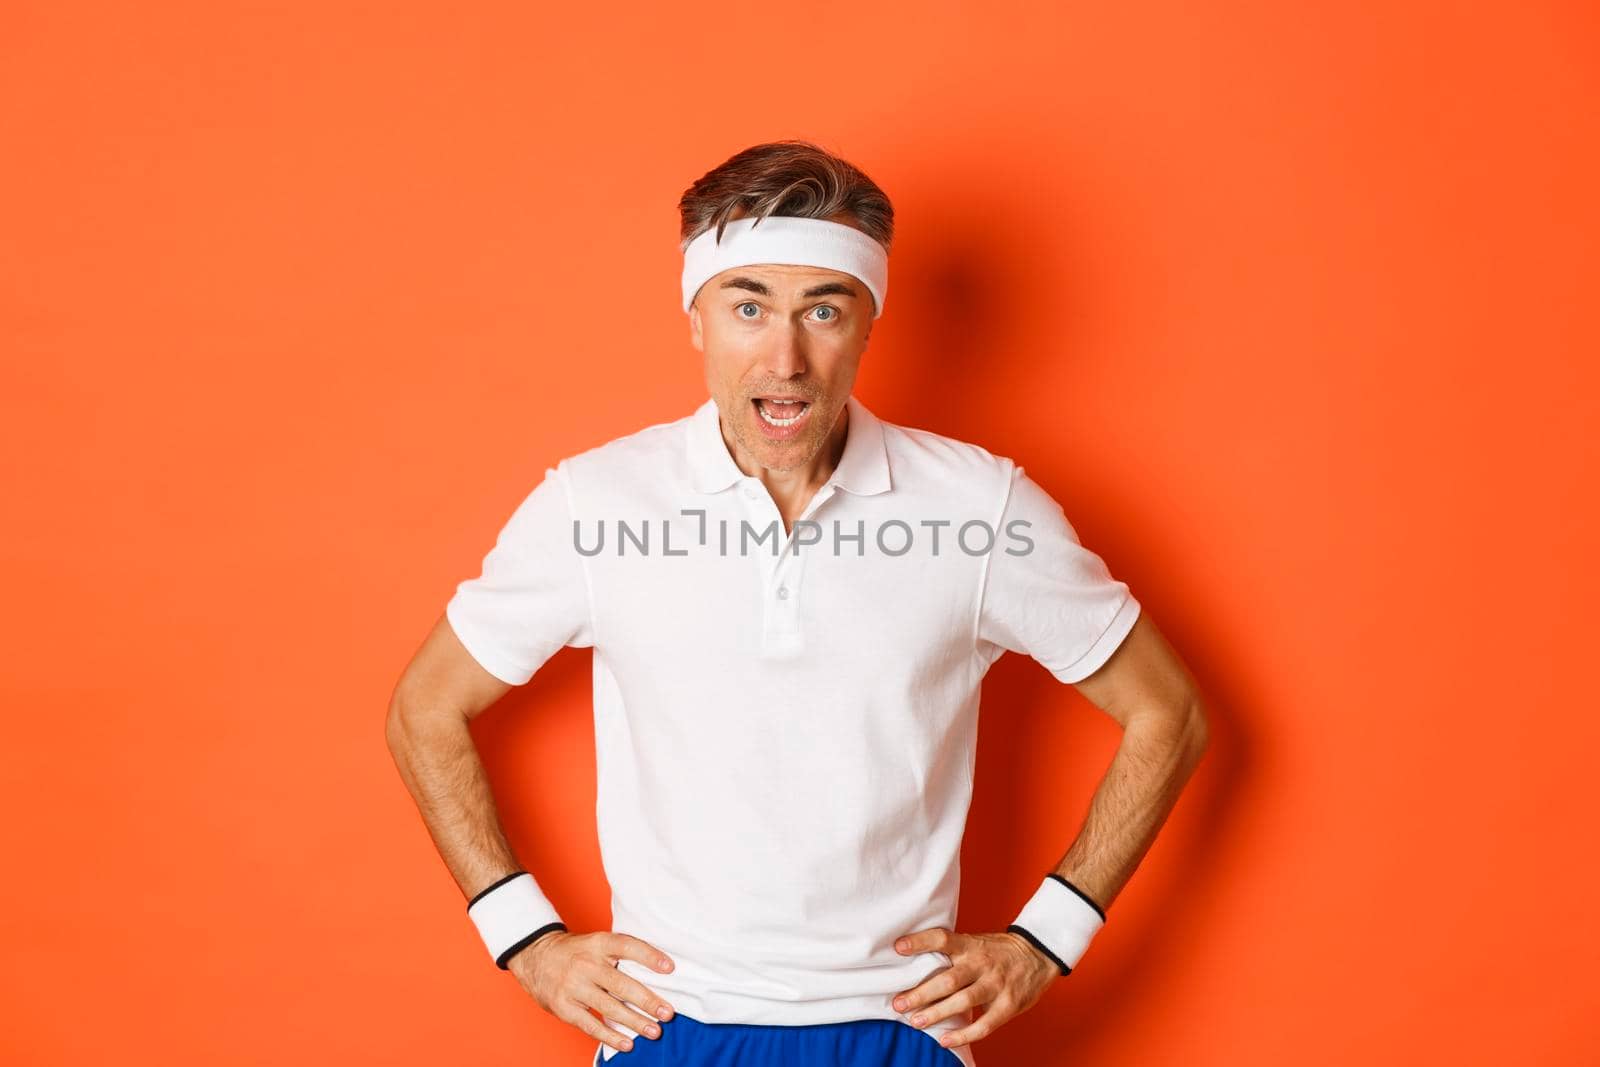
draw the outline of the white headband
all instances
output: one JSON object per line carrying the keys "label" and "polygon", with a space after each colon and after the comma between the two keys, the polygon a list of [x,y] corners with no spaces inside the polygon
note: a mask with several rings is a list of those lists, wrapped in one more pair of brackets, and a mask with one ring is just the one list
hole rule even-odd
{"label": "white headband", "polygon": [[710,278],[725,270],[739,266],[770,263],[812,266],[835,270],[853,276],[865,284],[875,300],[874,318],[882,315],[887,287],[887,251],[874,239],[855,227],[822,219],[771,215],[759,218],[744,217],[728,223],[718,243],[715,226],[693,239],[685,250],[682,283],[683,310],[687,313],[698,291]]}

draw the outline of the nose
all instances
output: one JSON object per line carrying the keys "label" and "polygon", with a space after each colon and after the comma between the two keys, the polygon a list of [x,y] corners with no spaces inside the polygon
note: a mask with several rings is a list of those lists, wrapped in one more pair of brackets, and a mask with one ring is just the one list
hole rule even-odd
{"label": "nose", "polygon": [[800,376],[806,372],[806,357],[797,329],[792,326],[778,331],[766,360],[768,370],[773,376],[787,379]]}

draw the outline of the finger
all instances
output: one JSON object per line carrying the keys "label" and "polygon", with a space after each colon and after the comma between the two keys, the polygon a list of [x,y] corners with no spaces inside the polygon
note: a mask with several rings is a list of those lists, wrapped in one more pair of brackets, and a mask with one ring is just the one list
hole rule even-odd
{"label": "finger", "polygon": [[673,962],[667,954],[639,938],[623,933],[615,933],[609,947],[612,958],[628,958],[660,972],[670,972],[673,968]]}
{"label": "finger", "polygon": [[1015,1014],[1007,1002],[997,998],[972,1024],[940,1035],[939,1040],[940,1044],[947,1048],[976,1041],[986,1037]]}
{"label": "finger", "polygon": [[974,982],[944,998],[936,1000],[927,1006],[916,1011],[908,1021],[915,1027],[923,1029],[936,1022],[961,1013],[986,1002],[990,999],[987,986]]}
{"label": "finger", "polygon": [[628,1036],[613,1029],[597,1019],[577,1001],[563,999],[557,1003],[554,1013],[558,1018],[583,1032],[592,1038],[623,1052],[630,1051],[634,1044]]}
{"label": "finger", "polygon": [[897,939],[895,946],[897,951],[907,954],[937,950],[943,948],[951,932],[948,928],[936,927],[913,932]]}
{"label": "finger", "polygon": [[[660,1025],[611,994],[596,983],[588,987],[576,996],[579,1001],[599,1014],[603,1020],[608,1020],[637,1034],[652,1040],[660,1037]],[[633,1034],[622,1033],[621,1037],[628,1038]]]}
{"label": "finger", "polygon": [[950,967],[938,972],[913,988],[896,996],[893,1003],[897,1011],[912,1011],[937,1001],[958,991],[968,985],[970,980],[965,972],[958,972],[956,968]]}
{"label": "finger", "polygon": [[637,1012],[630,1008],[625,1015],[612,1015],[611,1017],[624,1022],[637,1031],[646,1032],[646,1027],[660,1021],[671,1019],[673,1013],[671,1005],[657,993],[642,983],[614,967],[604,969],[595,981],[618,1002],[624,1002],[637,1008]]}

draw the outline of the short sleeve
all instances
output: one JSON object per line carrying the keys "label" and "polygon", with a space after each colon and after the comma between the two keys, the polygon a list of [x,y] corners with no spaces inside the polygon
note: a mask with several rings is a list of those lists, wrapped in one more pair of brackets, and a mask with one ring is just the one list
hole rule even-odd
{"label": "short sleeve", "polygon": [[1125,583],[1112,577],[1100,556],[1083,546],[1060,505],[1019,467],[1014,465],[994,542],[987,560],[977,622],[980,648],[992,661],[1008,650],[1029,655],[1063,683],[1075,683],[1088,677],[1109,658],[1133,626],[1141,607]]}
{"label": "short sleeve", "polygon": [[565,472],[560,467],[547,469],[543,481],[520,503],[498,534],[496,543],[484,558],[480,575],[461,582],[446,606],[446,618],[461,643],[490,674],[511,685],[523,685],[561,646],[588,647],[594,644],[587,577],[573,537],[573,521]]}

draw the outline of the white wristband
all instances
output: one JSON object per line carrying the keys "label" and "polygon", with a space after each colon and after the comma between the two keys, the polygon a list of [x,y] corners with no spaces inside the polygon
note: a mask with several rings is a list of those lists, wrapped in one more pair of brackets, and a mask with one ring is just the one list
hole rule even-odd
{"label": "white wristband", "polygon": [[1058,965],[1063,976],[1069,973],[1086,951],[1091,940],[1105,922],[1105,913],[1089,897],[1063,877],[1053,872],[1047,876],[1007,930],[1021,935]]}
{"label": "white wristband", "polygon": [[508,971],[508,961],[515,953],[550,931],[567,929],[552,905],[545,897],[531,874],[525,871],[517,871],[503,877],[482,890],[468,902],[468,913],[498,967]]}

